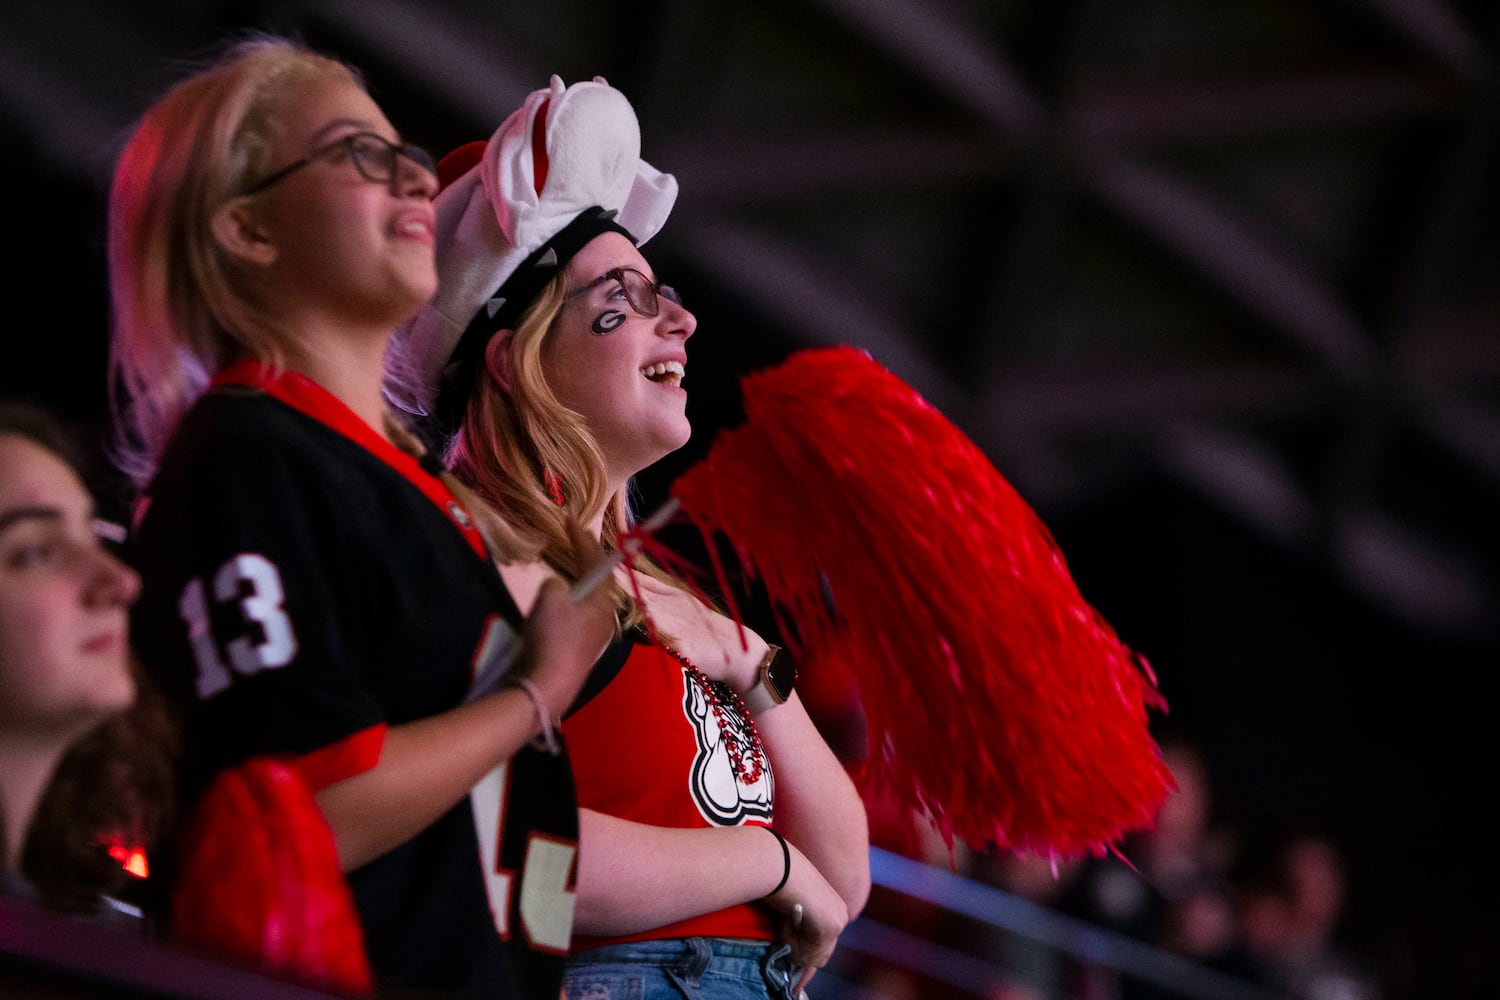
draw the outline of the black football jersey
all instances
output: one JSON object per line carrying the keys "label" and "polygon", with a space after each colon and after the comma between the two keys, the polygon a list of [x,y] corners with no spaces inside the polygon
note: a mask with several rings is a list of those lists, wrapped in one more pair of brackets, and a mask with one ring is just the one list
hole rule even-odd
{"label": "black football jersey", "polygon": [[[226,371],[185,416],[138,511],[129,553],[144,582],[133,631],[143,663],[182,712],[187,801],[219,771],[256,755],[292,758],[316,790],[375,765],[387,729],[456,708],[513,657],[520,617],[466,512],[438,480],[309,379],[245,362]],[[439,820],[402,846],[348,874],[380,986],[421,989],[424,995],[557,996],[571,926],[578,818],[567,759],[529,746],[493,772]]]}

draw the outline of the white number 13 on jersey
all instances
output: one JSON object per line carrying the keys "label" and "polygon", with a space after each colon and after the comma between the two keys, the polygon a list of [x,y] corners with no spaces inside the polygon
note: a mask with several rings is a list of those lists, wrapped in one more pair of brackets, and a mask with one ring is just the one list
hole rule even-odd
{"label": "white number 13 on jersey", "polygon": [[[246,675],[286,665],[296,655],[297,643],[290,621],[283,608],[284,592],[277,567],[260,554],[235,555],[218,569],[212,580],[212,598],[220,604],[237,603],[248,628],[223,646],[235,673]],[[186,585],[179,601],[179,612],[188,628],[188,636],[197,668],[196,687],[198,697],[207,699],[227,688],[232,681],[212,629],[208,600],[203,578],[194,578]],[[259,625],[260,636],[253,636],[250,624]]]}

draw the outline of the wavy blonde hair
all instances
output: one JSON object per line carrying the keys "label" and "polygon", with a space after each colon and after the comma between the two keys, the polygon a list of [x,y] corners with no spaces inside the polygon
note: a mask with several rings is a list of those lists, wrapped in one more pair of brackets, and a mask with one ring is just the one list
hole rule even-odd
{"label": "wavy blonde hair", "polygon": [[347,65],[284,39],[260,35],[236,44],[216,63],[171,87],[141,118],[123,149],[114,174],[108,209],[108,254],[113,316],[110,357],[110,397],[115,419],[114,460],[139,485],[150,478],[180,417],[216,371],[238,357],[253,357],[278,366],[284,361],[276,331],[244,280],[239,264],[214,240],[211,225],[215,211],[268,171],[267,154],[281,135],[281,112],[300,88],[311,81],[346,80],[362,87],[358,74]]}
{"label": "wavy blonde hair", "polygon": [[[625,488],[608,494],[603,454],[584,417],[562,403],[552,391],[544,371],[541,352],[559,317],[567,295],[568,277],[565,271],[554,277],[520,317],[509,346],[510,389],[505,389],[484,365],[467,403],[461,427],[448,447],[447,462],[454,475],[508,524],[520,546],[517,551],[502,554],[502,558],[539,558],[566,579],[577,580],[580,569],[567,530],[568,517],[586,523],[593,513],[603,510],[602,543],[614,549],[632,521]],[[631,596],[616,586],[615,599],[625,628],[640,622],[642,615]],[[683,583],[639,555],[632,562],[637,570],[680,588]],[[560,506],[552,500],[546,483],[549,473],[561,480],[567,502]]]}

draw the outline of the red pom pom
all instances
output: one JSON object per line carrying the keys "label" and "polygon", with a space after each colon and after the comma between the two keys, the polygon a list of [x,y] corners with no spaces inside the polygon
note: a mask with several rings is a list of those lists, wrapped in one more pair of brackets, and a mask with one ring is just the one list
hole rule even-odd
{"label": "red pom pom", "polygon": [[360,994],[371,991],[372,977],[352,896],[340,869],[332,834],[306,782],[291,766],[261,757],[220,774],[196,803],[183,837],[179,875],[171,898],[171,919],[174,939],[303,982]]}
{"label": "red pom pom", "polygon": [[1165,708],[1149,668],[1081,597],[1050,532],[975,444],[909,387],[860,351],[838,348],[806,351],[743,381],[747,423],[720,436],[707,457],[678,480],[672,491],[707,537],[722,532],[748,571],[763,581],[792,643],[834,649],[858,678],[873,754],[864,774],[867,797],[885,796],[930,816],[949,844],[956,835],[977,846],[990,841],[1025,853],[1064,858],[1106,849],[1132,830],[1148,828],[1173,781],[1147,728],[1147,707]]}

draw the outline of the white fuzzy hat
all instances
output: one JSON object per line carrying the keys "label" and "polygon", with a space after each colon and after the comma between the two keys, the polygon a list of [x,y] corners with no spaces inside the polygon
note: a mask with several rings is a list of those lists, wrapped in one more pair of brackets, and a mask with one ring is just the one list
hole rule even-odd
{"label": "white fuzzy hat", "polygon": [[642,245],[662,227],[677,196],[677,181],[640,159],[639,123],[627,98],[600,78],[566,87],[555,74],[548,87],[532,92],[489,139],[479,163],[445,187],[435,200],[439,289],[434,298],[396,332],[388,362],[387,394],[395,404],[413,413],[435,417],[440,432],[452,432],[459,421],[486,344],[496,330],[513,326],[544,286],[586,243],[605,232],[620,232]]}

